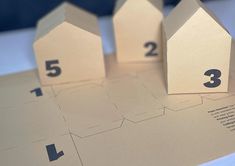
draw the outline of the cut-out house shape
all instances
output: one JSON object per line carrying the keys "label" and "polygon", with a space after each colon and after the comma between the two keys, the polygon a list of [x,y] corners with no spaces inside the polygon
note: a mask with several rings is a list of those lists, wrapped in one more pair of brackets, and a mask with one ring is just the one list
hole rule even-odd
{"label": "cut-out house shape", "polygon": [[118,62],[142,62],[157,61],[162,59],[162,46],[161,42],[162,38],[161,34],[161,25],[163,17],[163,4],[162,0],[117,0],[114,13],[113,20],[114,29],[116,42],[116,54]]}
{"label": "cut-out house shape", "polygon": [[205,7],[203,3],[198,0],[182,0],[163,22],[164,50],[163,56],[164,62],[164,69],[166,78],[168,94],[195,93],[227,92],[228,92],[229,72],[231,49],[232,37],[226,29],[213,14]]}
{"label": "cut-out house shape", "polygon": [[39,21],[37,30],[36,39],[34,44],[34,48],[39,71],[40,80],[43,85],[49,85],[80,81],[97,79],[105,77],[105,70],[103,53],[102,44],[97,17],[69,3],[65,2]]}

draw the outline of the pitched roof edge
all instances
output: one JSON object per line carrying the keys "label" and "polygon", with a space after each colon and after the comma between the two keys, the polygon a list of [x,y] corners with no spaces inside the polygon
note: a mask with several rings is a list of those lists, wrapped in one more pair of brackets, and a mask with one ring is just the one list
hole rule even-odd
{"label": "pitched roof edge", "polygon": [[[148,1],[150,3],[159,10],[162,11],[163,9],[163,1],[161,0],[145,0]],[[119,10],[128,0],[117,0],[115,5],[114,14],[116,14]]]}
{"label": "pitched roof edge", "polygon": [[[43,37],[52,30],[65,21],[71,24],[91,33],[98,36],[101,36],[99,26],[98,19],[95,15],[75,6],[75,5],[72,4],[67,2],[64,2],[61,4],[56,8],[41,19],[38,23],[37,30],[35,38],[35,42],[36,41]],[[78,16],[83,15],[82,18]]]}
{"label": "pitched roof edge", "polygon": [[[196,2],[189,0],[191,1],[186,0],[182,0],[171,12],[163,21],[163,25],[165,28],[167,41],[168,40],[185,24],[200,8],[200,7]],[[191,10],[189,6],[189,5],[191,5]]]}
{"label": "pitched roof edge", "polygon": [[228,34],[230,34],[228,30],[222,23],[218,17],[209,9],[204,5],[206,4],[203,4],[200,0],[196,0],[196,1],[201,8],[211,17],[225,30]]}
{"label": "pitched roof edge", "polygon": [[73,5],[68,5],[65,7],[69,10],[65,10],[65,21],[86,31],[98,36],[101,36],[99,24],[97,16],[92,13],[89,12],[83,9]]}
{"label": "pitched roof edge", "polygon": [[116,14],[119,10],[126,2],[128,0],[116,0],[115,4],[114,13],[112,14]]}
{"label": "pitched roof edge", "polygon": [[155,7],[159,10],[162,11],[163,11],[163,0],[146,0],[148,1]]}
{"label": "pitched roof edge", "polygon": [[[214,20],[215,23],[217,23],[217,27],[218,26],[224,30],[224,32],[226,32],[231,38],[232,40],[232,37],[230,33],[225,29],[227,28],[225,28],[220,24],[219,23],[219,22],[214,19],[204,8],[200,7],[199,7],[197,11],[188,19],[189,22],[191,18],[192,19],[198,11],[203,11],[205,15],[206,16],[210,17],[213,21]],[[167,40],[169,40],[175,36],[173,35],[176,35],[179,30],[187,23],[185,22],[179,29],[178,27],[178,31],[177,31],[170,36],[169,38],[167,37],[166,36]],[[163,26],[165,26],[164,22],[163,21]]]}
{"label": "pitched roof edge", "polygon": [[65,20],[64,7],[67,2],[66,3],[62,3],[51,12],[50,12],[40,19],[37,24],[37,29],[35,39],[35,41],[39,39],[45,35],[57,26],[59,25]]}

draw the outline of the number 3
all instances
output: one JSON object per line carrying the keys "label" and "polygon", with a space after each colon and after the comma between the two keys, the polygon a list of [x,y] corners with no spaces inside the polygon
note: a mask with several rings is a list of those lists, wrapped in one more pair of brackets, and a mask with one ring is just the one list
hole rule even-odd
{"label": "number 3", "polygon": [[57,60],[53,60],[49,61],[46,61],[46,70],[49,71],[50,71],[47,75],[47,76],[52,77],[56,77],[60,75],[61,75],[62,71],[60,67],[59,67],[55,65],[59,64],[59,61]]}
{"label": "number 3", "polygon": [[205,83],[204,84],[205,87],[210,88],[215,88],[221,85],[221,80],[218,78],[220,78],[222,74],[220,70],[215,69],[211,69],[211,70],[206,71],[204,75],[207,76],[209,76],[211,79],[209,82]]}

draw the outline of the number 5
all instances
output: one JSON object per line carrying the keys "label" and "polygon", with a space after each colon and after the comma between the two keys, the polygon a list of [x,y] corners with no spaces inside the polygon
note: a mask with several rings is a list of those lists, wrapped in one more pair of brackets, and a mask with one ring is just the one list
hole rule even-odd
{"label": "number 5", "polygon": [[57,64],[58,66],[59,62],[58,60],[53,60],[49,61],[46,61],[46,70],[49,71],[50,71],[47,75],[47,76],[52,77],[56,77],[60,75],[61,75],[62,71],[60,67],[56,66]]}

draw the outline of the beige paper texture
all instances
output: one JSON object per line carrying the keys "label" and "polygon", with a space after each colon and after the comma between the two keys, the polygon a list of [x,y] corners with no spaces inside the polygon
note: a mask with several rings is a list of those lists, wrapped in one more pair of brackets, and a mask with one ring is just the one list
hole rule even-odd
{"label": "beige paper texture", "polygon": [[[71,137],[70,135],[63,135],[65,136],[60,136],[56,138],[51,138],[47,140],[43,140],[18,147],[6,150],[7,151],[0,151],[0,159],[1,165],[8,166],[17,166],[15,165],[24,166],[82,166],[81,160],[79,158],[79,154],[78,154]],[[51,144],[55,144],[58,151],[63,151],[64,155],[65,156],[63,156],[57,160],[52,162],[49,162],[46,150],[46,146]]]}
{"label": "beige paper texture", "polygon": [[51,100],[47,100],[42,102],[33,102],[29,104],[24,104],[26,105],[15,107],[17,108],[0,109],[0,129],[1,137],[0,146],[0,150],[18,146],[18,145],[27,144],[27,143],[49,138],[55,135],[60,135],[68,133],[66,125],[60,110],[58,106]]}
{"label": "beige paper texture", "polygon": [[[53,97],[53,92],[51,88],[52,87],[41,87],[36,71],[29,71],[31,72],[27,72],[18,74],[10,75],[12,76],[4,77],[0,78],[0,99],[1,97],[0,104],[0,108],[5,108],[17,106],[27,103],[38,101],[45,99],[47,99]],[[30,92],[35,89],[40,87],[43,94],[43,96],[37,97],[35,94]]]}
{"label": "beige paper texture", "polygon": [[[0,165],[9,166],[38,166],[45,165],[60,166],[64,165],[73,166],[144,166],[168,165],[180,166],[197,165],[235,152],[235,146],[234,142],[235,136],[235,96],[227,96],[213,100],[207,95],[167,95],[163,77],[161,63],[149,64],[134,64],[117,65],[112,57],[108,57],[105,63],[113,64],[108,66],[109,71],[107,79],[60,85],[49,87],[50,91],[43,96],[35,99],[35,95],[28,95],[31,85],[27,81],[19,86],[19,80],[32,80],[37,83],[37,75],[34,71],[13,75],[1,77],[0,82],[10,86],[4,90],[5,96],[11,96],[17,91],[16,95],[20,96],[10,102],[10,98],[5,99],[4,95],[0,95],[1,101],[6,100],[3,104],[12,103],[0,108]],[[64,152],[62,156],[53,161],[49,161],[50,157],[46,148],[49,145],[55,145],[57,152]],[[230,77],[234,77],[233,71]]]}

